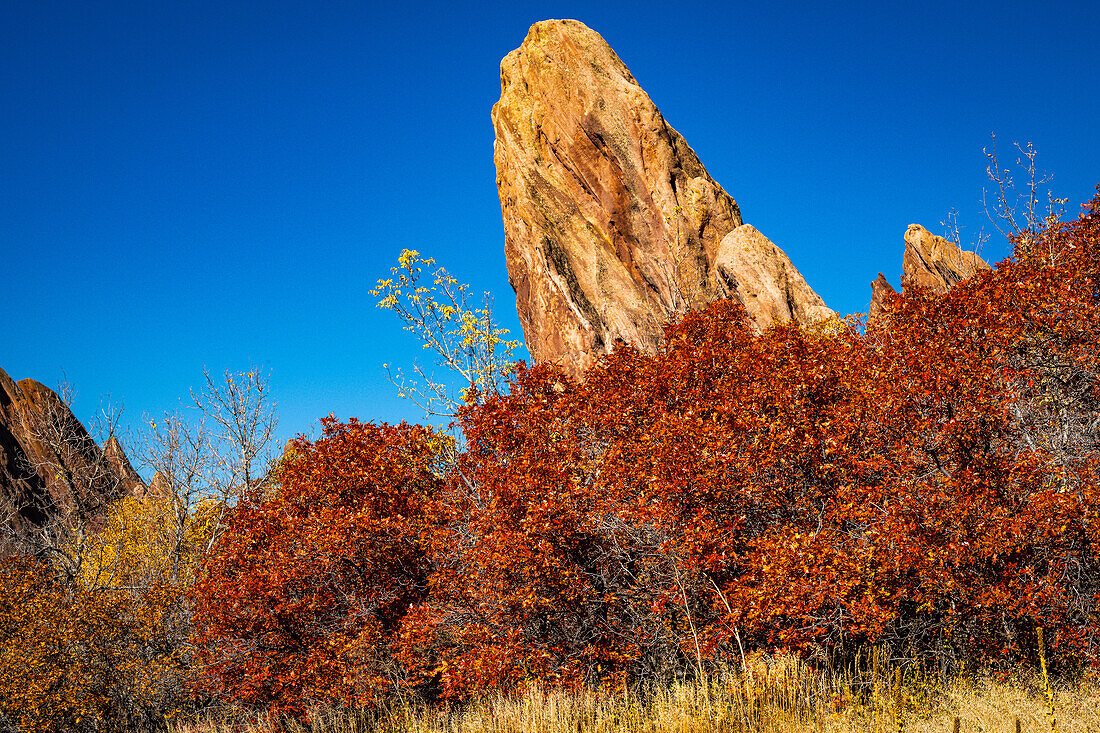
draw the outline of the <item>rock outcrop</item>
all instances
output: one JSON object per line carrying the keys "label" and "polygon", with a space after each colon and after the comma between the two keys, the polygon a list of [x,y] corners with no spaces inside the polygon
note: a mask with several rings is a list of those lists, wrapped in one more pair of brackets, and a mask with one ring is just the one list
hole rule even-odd
{"label": "rock outcrop", "polygon": [[103,447],[103,455],[114,473],[121,480],[123,493],[133,496],[143,496],[146,491],[146,487],[140,476],[133,467],[125,453],[121,443],[116,436],[110,435]]}
{"label": "rock outcrop", "polygon": [[871,283],[872,295],[871,301],[869,307],[868,322],[873,321],[883,314],[886,310],[885,301],[891,295],[895,295],[897,291],[893,288],[882,273],[880,272],[875,280]]}
{"label": "rock outcrop", "polygon": [[0,526],[7,523],[22,524],[41,524],[55,511],[43,478],[33,467],[32,459],[24,445],[26,441],[22,424],[22,409],[23,393],[7,373],[0,369]]}
{"label": "rock outcrop", "polygon": [[[902,272],[903,291],[912,286],[923,287],[938,295],[946,294],[955,284],[984,270],[992,269],[976,252],[962,250],[956,243],[933,234],[919,224],[911,224],[905,233]],[[896,292],[880,272],[878,278],[871,284],[872,295],[867,322],[873,322],[885,312],[884,303],[887,296]]]}
{"label": "rock outcrop", "polygon": [[777,322],[792,320],[805,324],[822,320],[835,315],[804,280],[785,253],[751,225],[743,224],[725,236],[721,243],[713,265],[718,297],[739,298],[760,328],[765,328]]}
{"label": "rock outcrop", "polygon": [[905,247],[903,258],[903,284],[924,287],[939,295],[944,294],[960,281],[991,267],[974,252],[963,250],[953,242],[933,234],[920,225],[911,224],[904,235]]}
{"label": "rock outcrop", "polygon": [[[573,19],[536,22],[521,46],[501,61],[502,98],[493,108],[497,181],[504,221],[507,266],[528,348],[535,362],[553,362],[575,376],[621,341],[651,352],[661,344],[664,323],[720,297],[740,297],[758,324],[770,323],[773,315],[803,319],[825,307],[780,250],[765,239],[742,235],[725,248],[725,266],[719,274],[715,268],[725,238],[743,224],[737,203],[709,174],[682,136],[673,129],[602,36]],[[743,262],[751,262],[751,272],[738,270]],[[795,298],[784,308],[774,301]]]}
{"label": "rock outcrop", "polygon": [[135,494],[144,491],[144,485],[130,464],[117,440],[109,440],[104,450],[100,448],[61,398],[52,390],[33,380],[26,379],[16,382],[0,368],[0,527],[21,532],[69,516],[76,508],[90,519],[111,500],[128,493]]}

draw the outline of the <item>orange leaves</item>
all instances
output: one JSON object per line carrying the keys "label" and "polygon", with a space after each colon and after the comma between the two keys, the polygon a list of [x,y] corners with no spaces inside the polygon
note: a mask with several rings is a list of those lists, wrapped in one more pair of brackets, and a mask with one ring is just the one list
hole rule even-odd
{"label": "orange leaves", "polygon": [[28,559],[9,557],[0,562],[0,718],[24,731],[43,731],[91,729],[112,730],[142,726],[177,711],[185,692],[176,686],[184,659],[162,646],[173,635],[163,627],[174,620],[169,612],[176,602],[172,588],[154,587],[140,593],[93,591],[56,582],[49,568]]}
{"label": "orange leaves", "polygon": [[278,472],[277,487],[263,503],[239,505],[195,589],[197,603],[195,621],[206,661],[217,676],[208,683],[248,704],[301,714],[307,701],[317,699],[361,703],[387,686],[386,648],[408,609],[424,600],[431,549],[436,540],[432,514],[442,485],[434,471],[433,434],[427,428],[329,420],[323,421],[323,437],[312,443],[299,438]]}
{"label": "orange leaves", "polygon": [[[508,503],[517,493],[567,500],[547,539],[555,557],[581,562],[580,586],[570,590],[527,579],[522,569],[545,567],[547,561],[497,547],[491,557],[510,558],[506,588],[533,582],[554,609],[565,609],[564,597],[583,597],[588,582],[607,586],[615,572],[569,550],[567,536],[585,536],[587,550],[621,568],[633,568],[643,556],[651,563],[642,593],[601,595],[602,599],[674,596],[676,584],[690,585],[697,598],[685,611],[707,633],[740,624],[757,638],[794,644],[870,640],[884,633],[933,641],[963,622],[987,635],[1055,613],[1067,623],[1092,612],[1091,598],[1067,606],[1069,587],[1056,577],[1065,557],[1093,569],[1095,543],[1061,512],[1093,512],[1097,458],[1098,257],[1095,212],[1074,225],[1041,235],[1073,240],[1058,263],[1022,258],[961,284],[945,298],[914,289],[893,301],[890,316],[865,337],[844,324],[814,333],[787,324],[754,336],[737,303],[717,303],[668,330],[667,349],[651,358],[625,347],[558,396],[548,387],[560,378],[545,369],[523,373],[510,394],[466,413],[464,427],[475,451],[470,475],[495,498],[486,522],[536,532],[533,512],[545,513],[545,500]],[[622,636],[644,636],[647,626],[682,630],[677,619],[657,619],[652,599],[640,610],[627,604],[630,630],[604,626]],[[993,633],[994,612],[1007,612],[1012,620]],[[600,613],[616,617],[616,602],[600,601]],[[1048,497],[1080,497],[1072,508]]]}
{"label": "orange leaves", "polygon": [[1100,196],[1081,220],[1030,235],[1026,251],[938,297],[915,288],[891,299],[887,315],[863,333],[846,321],[811,330],[785,323],[757,334],[737,302],[719,302],[667,329],[665,348],[653,356],[622,346],[576,383],[547,366],[517,370],[506,393],[486,394],[460,410],[463,450],[420,428],[326,421],[321,440],[295,444],[267,501],[240,504],[197,592],[200,640],[224,690],[250,704],[299,710],[307,699],[362,700],[373,687],[399,683],[451,699],[540,679],[568,685],[667,676],[755,646],[850,649],[863,642],[894,641],[942,665],[1029,656],[1024,641],[1036,625],[1061,628],[1061,659],[1098,659],[1100,555]]}

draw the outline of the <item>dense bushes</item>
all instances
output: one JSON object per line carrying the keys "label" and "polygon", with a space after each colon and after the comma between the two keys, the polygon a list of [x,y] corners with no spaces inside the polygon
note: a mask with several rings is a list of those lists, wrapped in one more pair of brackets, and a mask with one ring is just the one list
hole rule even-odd
{"label": "dense bushes", "polygon": [[813,655],[844,654],[863,644],[885,642],[945,671],[961,663],[999,663],[1034,658],[1035,629],[1046,626],[1058,661],[1096,662],[1100,535],[1100,196],[1077,221],[1022,235],[1013,258],[938,297],[915,288],[889,302],[887,314],[863,331],[841,320],[808,330],[784,324],[757,335],[737,303],[719,302],[668,329],[665,349],[651,357],[623,347],[576,383],[547,367],[518,371],[507,394],[472,397],[459,416],[464,448],[450,461],[434,462],[428,435],[411,428],[328,422],[319,442],[299,441],[270,498],[241,506],[200,589],[204,633],[228,690],[248,701],[299,705],[313,698],[362,702],[368,688],[402,687],[453,698],[539,679],[564,684],[619,684],[689,673],[752,648],[785,646]]}
{"label": "dense bushes", "polygon": [[[193,425],[169,414],[154,422],[144,446],[145,463],[157,472],[151,484],[113,501],[80,501],[39,525],[0,521],[4,545],[0,550],[0,731],[120,731],[161,729],[210,705],[225,702],[204,695],[195,682],[202,677],[194,652],[191,585],[236,493],[250,494],[263,484],[263,449],[273,428],[273,417],[265,402],[266,382],[256,371],[242,374],[227,373],[224,386],[207,377],[207,389],[192,396],[200,413],[224,430],[211,435],[202,419]],[[83,463],[68,461],[70,448],[91,445],[90,437],[58,400],[45,411],[27,416],[39,444],[48,447],[30,468],[58,478],[57,495],[93,496],[105,476],[119,478],[104,462]]]}
{"label": "dense bushes", "polygon": [[410,606],[426,599],[433,536],[432,503],[441,491],[433,445],[440,437],[425,428],[326,420],[321,439],[291,443],[278,474],[278,486],[271,493],[243,497],[194,591],[197,599],[195,621],[206,668],[212,676],[202,680],[207,691],[252,706],[302,714],[310,701],[332,700],[365,703],[390,690],[403,677],[390,658],[398,625]]}
{"label": "dense bushes", "polygon": [[[22,730],[118,729],[152,723],[204,702],[301,715],[314,703],[361,705],[394,693],[455,700],[540,680],[567,686],[618,686],[699,674],[761,648],[786,647],[812,657],[844,657],[866,643],[890,643],[899,655],[946,672],[964,663],[1009,664],[1035,658],[1035,630],[1044,627],[1057,664],[1096,664],[1100,653],[1100,195],[1077,221],[1021,235],[1013,258],[939,296],[911,288],[864,330],[847,321],[753,331],[740,304],[720,301],[668,328],[665,347],[653,356],[622,347],[576,383],[548,366],[516,370],[506,393],[467,393],[458,418],[461,444],[419,426],[324,421],[320,439],[293,441],[273,475],[252,469],[257,453],[242,444],[240,467],[218,483],[188,481],[195,471],[180,471],[168,494],[118,503],[95,537],[81,537],[81,572],[68,577],[35,560],[8,558],[0,569],[0,727]],[[165,454],[185,468],[216,452],[197,449]],[[223,425],[248,425],[247,410],[230,411]],[[226,490],[210,501],[197,501],[218,484]],[[172,442],[177,449],[208,444],[194,439]]]}
{"label": "dense bushes", "polygon": [[160,584],[137,591],[129,589],[95,590],[58,582],[51,568],[29,559],[12,557],[0,559],[0,731],[141,730],[170,721],[191,706],[191,692],[182,684],[187,661],[183,650],[187,629],[178,628],[180,589]]}

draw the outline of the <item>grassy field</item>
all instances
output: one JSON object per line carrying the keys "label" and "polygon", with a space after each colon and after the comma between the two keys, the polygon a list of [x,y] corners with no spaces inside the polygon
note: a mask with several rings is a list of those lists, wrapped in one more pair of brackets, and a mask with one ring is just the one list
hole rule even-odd
{"label": "grassy field", "polygon": [[[315,709],[309,726],[288,723],[289,731],[320,733],[583,733],[850,733],[1100,733],[1100,680],[1053,688],[1053,720],[1045,685],[1040,674],[1022,674],[1000,681],[989,678],[958,680],[944,686],[894,675],[875,675],[878,665],[871,660],[867,672],[817,673],[790,656],[777,656],[751,661],[746,669],[719,676],[706,683],[675,684],[640,695],[589,691],[571,692],[533,687],[524,695],[486,697],[460,707],[428,708],[400,704],[372,712],[331,709]],[[228,733],[229,726],[213,722],[179,729],[178,733]],[[269,726],[256,724],[244,730],[270,730]]]}

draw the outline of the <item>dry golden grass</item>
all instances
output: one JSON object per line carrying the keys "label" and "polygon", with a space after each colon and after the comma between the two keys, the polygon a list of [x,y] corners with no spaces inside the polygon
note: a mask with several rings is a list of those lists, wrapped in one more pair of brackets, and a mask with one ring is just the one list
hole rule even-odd
{"label": "dry golden grass", "polygon": [[[957,682],[940,691],[895,677],[877,677],[869,671],[827,675],[813,671],[791,656],[777,656],[753,660],[744,674],[730,673],[710,680],[708,684],[674,684],[640,696],[593,691],[571,692],[533,687],[524,695],[484,697],[460,708],[429,708],[401,705],[374,712],[322,709],[314,711],[311,726],[287,725],[292,733],[637,733],[953,733],[957,717],[960,733],[1052,733],[1044,685],[1038,674],[999,682],[990,679]],[[1059,688],[1054,691],[1057,733],[1100,733],[1100,683],[1092,681],[1073,689]],[[229,727],[214,722],[178,729],[177,733],[228,733]],[[254,733],[271,728],[247,725],[243,730]]]}

